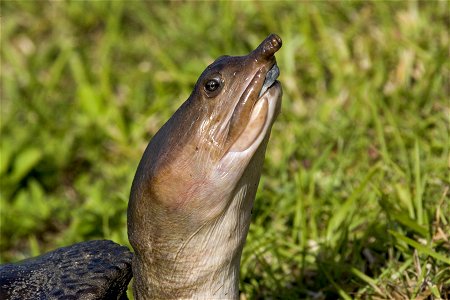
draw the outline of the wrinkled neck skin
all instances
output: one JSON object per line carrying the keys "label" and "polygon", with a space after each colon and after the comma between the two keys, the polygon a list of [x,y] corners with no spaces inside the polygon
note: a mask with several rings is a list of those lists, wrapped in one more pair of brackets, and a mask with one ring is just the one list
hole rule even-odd
{"label": "wrinkled neck skin", "polygon": [[239,295],[239,272],[241,255],[249,227],[252,207],[260,177],[266,148],[272,125],[280,109],[282,92],[280,83],[275,81],[278,74],[274,54],[281,46],[281,38],[272,34],[257,48],[246,56],[219,58],[202,73],[191,95],[151,140],[141,160],[132,185],[128,210],[128,234],[130,243],[135,251],[133,263],[134,295],[136,299],[237,299]]}

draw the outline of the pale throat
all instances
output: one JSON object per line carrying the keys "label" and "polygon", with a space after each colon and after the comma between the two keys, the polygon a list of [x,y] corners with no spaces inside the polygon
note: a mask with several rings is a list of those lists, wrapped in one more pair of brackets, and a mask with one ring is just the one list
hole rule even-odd
{"label": "pale throat", "polygon": [[206,223],[193,233],[184,238],[176,238],[163,240],[165,235],[161,233],[158,238],[151,238],[147,241],[154,244],[149,247],[150,251],[137,254],[134,263],[134,271],[144,276],[135,276],[135,298],[140,299],[178,299],[182,298],[197,299],[239,299],[239,282],[240,260],[251,220],[251,212],[261,171],[257,163],[258,159],[253,158],[237,185],[226,209],[214,221]]}

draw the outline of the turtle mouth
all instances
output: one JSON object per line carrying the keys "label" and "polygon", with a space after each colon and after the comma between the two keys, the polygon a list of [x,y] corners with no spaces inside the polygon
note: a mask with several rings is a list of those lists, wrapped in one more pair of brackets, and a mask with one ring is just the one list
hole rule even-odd
{"label": "turtle mouth", "polygon": [[243,151],[252,146],[258,144],[259,137],[265,136],[269,128],[278,112],[280,107],[282,90],[280,85],[276,80],[280,73],[274,54],[281,48],[282,42],[278,35],[273,34],[268,37],[254,50],[247,57],[259,66],[254,75],[241,95],[235,107],[228,124],[228,134],[226,140],[227,149],[230,151]]}
{"label": "turtle mouth", "polygon": [[[249,148],[255,144],[260,144],[256,141],[262,140],[262,137],[266,135],[267,129],[273,122],[280,110],[281,98],[281,86],[277,79],[280,73],[278,66],[275,62],[272,67],[267,72],[262,83],[262,74],[258,71],[242,96],[253,93],[253,97],[245,97],[243,102],[241,98],[234,111],[230,124],[229,138],[234,137],[228,152],[242,152]],[[258,93],[257,86],[261,86]],[[248,93],[249,88],[251,92]]]}
{"label": "turtle mouth", "polygon": [[267,73],[262,87],[258,97],[259,98],[274,84],[280,73],[279,69],[276,63],[272,66],[272,67]]}

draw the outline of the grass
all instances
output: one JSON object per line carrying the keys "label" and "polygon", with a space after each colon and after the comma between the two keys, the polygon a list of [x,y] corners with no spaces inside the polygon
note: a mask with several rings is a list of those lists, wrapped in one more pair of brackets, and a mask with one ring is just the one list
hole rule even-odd
{"label": "grass", "polygon": [[106,238],[127,245],[126,210],[130,185],[139,160],[149,139],[187,97],[201,71],[218,56],[247,54],[272,31],[283,37],[283,47],[277,55],[284,92],[282,113],[274,126],[241,266],[241,299],[450,299],[450,223],[449,59],[449,3],[445,1],[361,2],[168,2],[59,2],[1,1],[1,8],[1,195],[1,262],[16,261],[61,246],[89,239]]}

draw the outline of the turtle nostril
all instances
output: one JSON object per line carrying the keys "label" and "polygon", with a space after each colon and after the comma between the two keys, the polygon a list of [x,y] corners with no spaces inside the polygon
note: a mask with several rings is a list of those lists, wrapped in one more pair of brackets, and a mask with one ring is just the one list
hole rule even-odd
{"label": "turtle nostril", "polygon": [[271,39],[271,42],[273,47],[278,49],[281,48],[282,44],[282,40],[281,39],[278,35],[274,34],[272,34],[270,35]]}

